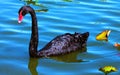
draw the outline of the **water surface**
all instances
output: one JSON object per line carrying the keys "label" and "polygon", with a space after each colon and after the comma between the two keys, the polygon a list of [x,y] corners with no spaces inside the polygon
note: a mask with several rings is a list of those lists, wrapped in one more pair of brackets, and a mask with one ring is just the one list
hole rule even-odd
{"label": "water surface", "polygon": [[[0,3],[1,12],[0,13],[0,48],[0,61],[1,59],[0,66],[0,75],[53,75],[51,74],[58,75],[105,75],[97,69],[106,65],[110,65],[115,66],[118,70],[119,71],[109,74],[110,75],[120,75],[120,70],[119,72],[120,66],[120,51],[116,49],[113,45],[116,42],[120,42],[119,31],[120,33],[119,27],[120,29],[120,11],[119,4],[120,4],[119,0],[71,0],[67,2],[67,0],[40,0],[36,2],[34,1],[32,2],[20,0],[7,0],[5,1],[1,0]],[[38,21],[39,31],[39,45],[38,49],[39,49],[43,47],[51,40],[58,35],[60,35],[68,32],[71,33],[78,32],[83,33],[88,31],[90,34],[87,44],[87,52],[82,53],[78,52],[74,52],[74,53],[68,55],[55,57],[51,58],[44,58],[34,59],[29,57],[28,51],[28,47],[30,38],[31,30],[31,20],[30,15],[26,15],[24,18],[23,22],[20,24],[17,23],[18,15],[18,9],[24,5],[29,5],[35,9]],[[106,29],[110,29],[111,31],[108,42],[102,41],[97,41],[95,38],[97,34]]]}

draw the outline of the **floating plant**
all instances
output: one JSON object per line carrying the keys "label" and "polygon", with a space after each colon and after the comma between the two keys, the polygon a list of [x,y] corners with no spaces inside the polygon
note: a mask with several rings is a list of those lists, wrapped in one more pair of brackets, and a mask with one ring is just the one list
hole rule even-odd
{"label": "floating plant", "polygon": [[72,0],[64,0],[62,1],[68,2],[72,2]]}
{"label": "floating plant", "polygon": [[114,45],[119,51],[120,49],[120,44],[116,42]]}
{"label": "floating plant", "polygon": [[117,70],[118,69],[112,66],[105,66],[99,69],[101,71],[106,75],[107,75],[112,72],[116,72]]}
{"label": "floating plant", "polygon": [[19,0],[25,2],[26,4],[24,5],[28,5],[32,4],[32,5],[40,7],[41,8],[34,11],[39,12],[47,12],[48,10],[44,5],[39,3],[39,0]]}
{"label": "floating plant", "polygon": [[100,33],[96,36],[96,40],[103,41],[108,41],[108,37],[111,31],[112,30],[104,30],[104,31]]}

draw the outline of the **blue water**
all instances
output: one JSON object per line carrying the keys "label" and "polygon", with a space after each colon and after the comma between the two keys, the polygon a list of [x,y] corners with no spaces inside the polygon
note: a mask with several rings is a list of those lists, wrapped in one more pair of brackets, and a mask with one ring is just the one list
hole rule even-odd
{"label": "blue water", "polygon": [[[120,1],[118,0],[72,0],[68,2],[61,0],[40,0],[37,2],[33,1],[33,2],[21,0],[0,0],[0,10],[1,8],[0,15],[0,64],[0,75],[103,75],[105,74],[98,70],[99,68],[104,66],[109,65],[116,67],[119,71],[108,74],[110,75],[120,75],[120,51],[116,48],[113,46],[115,42],[120,42],[120,36],[119,38],[120,32],[120,10],[119,5],[120,7]],[[63,34],[68,32],[70,33],[79,32],[83,33],[88,31],[90,34],[87,44],[87,52],[82,53],[78,52],[62,56],[48,58],[44,58],[34,59],[29,57],[28,50],[29,43],[31,31],[31,19],[30,15],[26,15],[22,23],[18,25],[18,11],[20,7],[21,7],[28,4],[35,9],[38,21],[39,29],[39,45],[38,49],[42,48],[43,47],[51,40],[58,35]],[[97,34],[106,29],[110,29],[111,31],[108,42],[102,41],[97,41],[95,38]],[[42,12],[39,10],[43,10],[44,9],[48,11]]]}

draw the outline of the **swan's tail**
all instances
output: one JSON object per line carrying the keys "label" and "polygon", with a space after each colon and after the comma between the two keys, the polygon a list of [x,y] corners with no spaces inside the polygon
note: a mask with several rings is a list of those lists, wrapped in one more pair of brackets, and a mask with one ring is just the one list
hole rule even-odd
{"label": "swan's tail", "polygon": [[89,35],[89,32],[85,32],[87,33],[83,33],[82,36],[83,37],[82,40],[82,47],[86,47],[86,43],[88,39]]}
{"label": "swan's tail", "polygon": [[75,32],[74,37],[79,40],[81,46],[82,45],[81,47],[83,48],[86,47],[86,43],[89,36],[89,32],[87,32],[82,34],[80,33],[76,33]]}

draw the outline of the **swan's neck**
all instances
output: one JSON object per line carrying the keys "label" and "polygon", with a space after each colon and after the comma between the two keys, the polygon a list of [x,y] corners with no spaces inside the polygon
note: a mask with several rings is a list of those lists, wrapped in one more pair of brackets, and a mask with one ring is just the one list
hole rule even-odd
{"label": "swan's neck", "polygon": [[31,57],[35,57],[37,55],[37,51],[38,41],[38,32],[37,21],[36,16],[34,11],[30,11],[30,12],[32,19],[32,30],[30,42],[29,47],[29,53]]}

